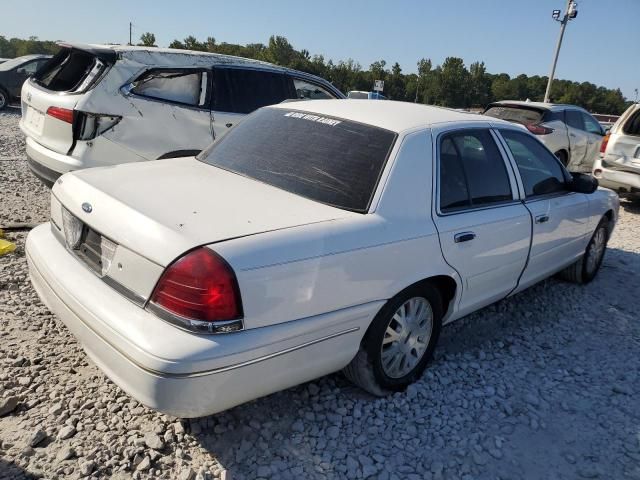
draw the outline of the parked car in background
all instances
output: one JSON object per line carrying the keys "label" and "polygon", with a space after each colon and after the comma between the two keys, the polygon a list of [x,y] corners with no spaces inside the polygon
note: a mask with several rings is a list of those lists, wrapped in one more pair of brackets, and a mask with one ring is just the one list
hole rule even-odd
{"label": "parked car in background", "polygon": [[23,115],[20,126],[26,137],[27,158],[32,171],[50,186],[62,173],[83,168],[182,156],[194,155],[223,135],[249,113],[258,108],[288,99],[326,99],[345,98],[342,93],[325,80],[308,74],[249,59],[201,52],[144,47],[62,44],[62,49],[48,66],[25,84],[23,90]]}
{"label": "parked car in background", "polygon": [[594,163],[593,174],[599,181],[604,186],[634,198],[640,198],[640,104],[636,103],[630,106],[614,125],[604,138],[601,149],[601,157]]}
{"label": "parked car in background", "polygon": [[604,132],[598,121],[584,109],[573,105],[556,104],[524,101],[500,101],[488,105],[483,114],[523,125],[550,149],[570,171],[583,172],[591,172],[594,162],[598,156]]}
{"label": "parked car in background", "polygon": [[31,279],[43,302],[64,321],[91,357],[113,381],[146,406],[183,418],[207,415],[341,369],[355,383],[375,395],[401,390],[421,376],[433,353],[442,325],[522,290],[557,272],[577,283],[588,283],[598,272],[610,234],[618,217],[618,196],[598,186],[590,174],[569,173],[546,147],[522,128],[496,119],[405,102],[318,101],[279,104],[255,112],[197,157],[138,163],[70,172],[52,187],[51,222],[32,229],[25,244]]}
{"label": "parked car in background", "polygon": [[346,98],[353,99],[360,99],[381,100],[387,100],[387,98],[383,95],[378,92],[358,91],[349,91]]}
{"label": "parked car in background", "polygon": [[0,111],[4,108],[11,102],[19,100],[23,83],[50,59],[51,55],[27,55],[0,62]]}

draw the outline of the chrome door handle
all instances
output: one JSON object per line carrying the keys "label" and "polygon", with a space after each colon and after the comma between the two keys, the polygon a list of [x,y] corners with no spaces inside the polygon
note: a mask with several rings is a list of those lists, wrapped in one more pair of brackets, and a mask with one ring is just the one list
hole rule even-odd
{"label": "chrome door handle", "polygon": [[461,232],[454,235],[454,242],[457,243],[465,242],[470,241],[476,238],[476,234],[473,232]]}
{"label": "chrome door handle", "polygon": [[539,224],[544,223],[549,221],[549,216],[545,214],[543,215],[539,215],[535,217],[535,222]]}

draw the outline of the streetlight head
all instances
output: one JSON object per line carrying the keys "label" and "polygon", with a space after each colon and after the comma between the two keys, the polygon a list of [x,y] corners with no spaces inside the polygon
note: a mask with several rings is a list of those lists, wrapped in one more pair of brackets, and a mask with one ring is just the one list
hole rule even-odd
{"label": "streetlight head", "polygon": [[559,20],[561,14],[561,10],[557,9],[558,10],[553,10],[552,17],[555,20]]}
{"label": "streetlight head", "polygon": [[578,13],[577,6],[579,5],[575,2],[571,2],[567,12],[568,16],[570,19],[574,19],[577,17]]}

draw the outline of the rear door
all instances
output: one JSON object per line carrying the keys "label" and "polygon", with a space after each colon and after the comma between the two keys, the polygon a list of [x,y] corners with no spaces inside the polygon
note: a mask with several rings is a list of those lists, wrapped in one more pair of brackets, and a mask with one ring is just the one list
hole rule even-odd
{"label": "rear door", "polygon": [[20,66],[13,69],[11,73],[12,74],[7,82],[7,86],[12,97],[20,97],[23,84],[29,77],[33,76],[42,64],[46,63],[47,59],[37,59],[26,62]]}
{"label": "rear door", "polygon": [[286,99],[291,98],[292,94],[289,82],[286,76],[282,73],[274,71],[248,68],[227,67],[214,69],[214,92],[211,99],[211,106],[214,138],[221,138],[230,128],[239,122],[248,114],[262,107],[280,103]]}
{"label": "rear door", "polygon": [[525,196],[525,204],[533,218],[533,234],[528,263],[519,283],[519,291],[554,273],[577,259],[586,248],[589,213],[587,195],[568,191],[566,184],[569,179],[569,175],[555,156],[531,135],[510,129],[501,129],[500,133],[518,169]]}
{"label": "rear door", "polygon": [[570,158],[568,168],[570,171],[575,168],[578,168],[584,161],[587,155],[589,144],[589,137],[585,130],[584,120],[581,112],[577,110],[565,110],[565,119],[568,131],[570,147]]}
{"label": "rear door", "polygon": [[135,110],[129,113],[121,120],[118,130],[118,137],[115,132],[107,136],[124,144],[142,157],[152,160],[169,156],[186,156],[193,155],[207,147],[213,139],[209,106],[211,87],[211,71],[203,68],[168,68],[161,67],[148,69],[132,82],[122,88],[123,93],[133,103]]}
{"label": "rear door", "polygon": [[503,298],[515,288],[526,263],[530,240],[531,220],[529,213],[520,200],[514,174],[497,144],[492,131],[488,128],[467,128],[453,131],[445,130],[437,134],[435,145],[436,171],[436,182],[433,218],[438,230],[442,251],[445,259],[460,275],[463,281],[463,289],[459,309],[466,313]]}
{"label": "rear door", "polygon": [[591,171],[594,162],[599,155],[600,147],[604,134],[602,127],[596,119],[587,113],[581,112],[583,118],[583,122],[588,140],[587,151],[582,163],[584,171]]}

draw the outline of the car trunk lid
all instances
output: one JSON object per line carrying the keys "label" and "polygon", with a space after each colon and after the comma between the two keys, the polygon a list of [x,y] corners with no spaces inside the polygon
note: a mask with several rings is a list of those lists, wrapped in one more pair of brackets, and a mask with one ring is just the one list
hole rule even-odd
{"label": "car trunk lid", "polygon": [[54,186],[53,193],[66,209],[96,232],[161,266],[166,266],[185,252],[195,247],[254,234],[342,218],[358,214],[319,203],[222,169],[201,162],[192,157],[82,170],[66,175]]}

